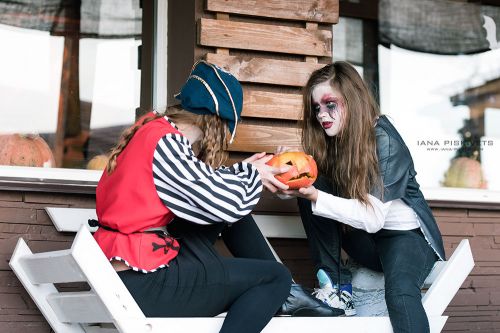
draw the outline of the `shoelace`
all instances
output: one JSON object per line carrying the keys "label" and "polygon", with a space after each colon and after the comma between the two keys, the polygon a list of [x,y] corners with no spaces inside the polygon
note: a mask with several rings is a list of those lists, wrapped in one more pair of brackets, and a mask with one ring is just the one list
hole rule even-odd
{"label": "shoelace", "polygon": [[315,288],[312,294],[314,296],[322,301],[329,301],[331,296],[336,294],[336,289],[335,289]]}

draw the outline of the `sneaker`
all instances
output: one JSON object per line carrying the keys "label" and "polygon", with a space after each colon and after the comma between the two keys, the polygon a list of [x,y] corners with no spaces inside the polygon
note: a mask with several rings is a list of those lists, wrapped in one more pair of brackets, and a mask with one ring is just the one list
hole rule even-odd
{"label": "sneaker", "polygon": [[317,274],[318,279],[320,284],[320,288],[316,288],[313,293],[315,297],[331,307],[344,310],[346,316],[352,316],[356,315],[356,310],[354,306],[353,298],[352,293],[352,284],[340,284],[340,298],[339,295],[339,288],[338,284],[333,285],[328,275],[324,270],[320,269]]}

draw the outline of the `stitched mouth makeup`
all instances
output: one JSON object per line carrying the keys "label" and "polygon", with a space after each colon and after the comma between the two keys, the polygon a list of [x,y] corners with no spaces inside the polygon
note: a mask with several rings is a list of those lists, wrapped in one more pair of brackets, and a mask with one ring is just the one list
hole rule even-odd
{"label": "stitched mouth makeup", "polygon": [[328,129],[332,127],[333,126],[333,122],[322,122],[322,126],[324,129]]}

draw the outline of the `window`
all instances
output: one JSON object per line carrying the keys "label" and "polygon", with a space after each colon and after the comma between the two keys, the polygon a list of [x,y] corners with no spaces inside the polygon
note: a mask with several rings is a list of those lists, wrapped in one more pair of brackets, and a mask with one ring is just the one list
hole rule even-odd
{"label": "window", "polygon": [[[410,1],[382,0],[380,9],[380,34],[383,44],[391,47],[378,46],[381,111],[388,115],[400,132],[412,154],[418,174],[417,179],[423,188],[454,191],[458,188],[468,188],[482,190],[500,191],[500,88],[500,52],[498,41],[500,34],[500,7],[486,6],[475,3],[458,2],[448,6],[450,1],[426,1],[425,5],[418,6]],[[481,197],[480,192],[463,192],[463,199],[468,201],[467,195]]]}
{"label": "window", "polygon": [[353,1],[349,0],[340,0],[340,18],[338,24],[333,26],[333,48],[334,60],[345,60],[354,64],[372,90],[381,107],[381,112],[387,115],[399,130],[412,154],[417,172],[417,178],[428,199],[466,201],[473,200],[498,201],[500,196],[500,83],[500,6],[493,1],[468,2],[460,1],[428,0],[421,2],[406,0]]}
{"label": "window", "polygon": [[[381,90],[381,108],[395,123],[412,153],[420,184],[425,187],[438,187],[442,186],[482,188],[500,191],[500,176],[498,172],[500,165],[500,109],[488,106],[488,99],[500,99],[500,86],[497,81],[500,76],[500,49],[474,55],[448,56],[427,54],[405,50],[395,47],[388,49],[381,47],[379,51]],[[483,96],[475,95],[469,89],[488,89],[488,85],[496,85],[490,88],[497,90],[491,95]],[[452,160],[460,156],[472,159],[460,167],[455,163],[452,168]],[[474,110],[475,104],[482,104],[483,110]],[[481,182],[480,173],[484,173],[484,182]],[[491,106],[496,105],[491,101]]]}
{"label": "window", "polygon": [[[113,4],[108,1],[95,3],[88,1],[66,3],[30,1],[0,4],[0,41],[2,48],[0,55],[0,108],[1,112],[0,131],[1,148],[5,158],[0,157],[0,165],[48,166],[62,168],[86,169],[91,158],[106,153],[116,142],[123,129],[133,123],[140,103],[141,72],[139,68],[138,48],[141,43],[141,25],[142,11],[137,0],[129,0]],[[49,146],[41,160],[30,156],[41,139]],[[6,142],[15,145],[16,149],[8,148]]]}

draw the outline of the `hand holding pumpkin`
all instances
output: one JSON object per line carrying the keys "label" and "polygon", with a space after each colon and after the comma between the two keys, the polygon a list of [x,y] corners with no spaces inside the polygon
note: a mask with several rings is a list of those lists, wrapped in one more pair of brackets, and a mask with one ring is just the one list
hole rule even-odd
{"label": "hand holding pumpkin", "polygon": [[288,171],[290,167],[286,165],[282,166],[274,166],[268,165],[268,161],[273,158],[273,155],[268,155],[264,152],[260,153],[257,153],[243,161],[251,164],[255,166],[260,174],[261,180],[265,188],[274,193],[280,190],[285,190],[289,187],[275,178],[275,175],[284,173]]}
{"label": "hand holding pumpkin", "polygon": [[310,186],[308,187],[304,187],[300,188],[297,190],[284,190],[280,192],[284,194],[286,195],[304,198],[313,202],[316,202],[318,197],[318,191],[314,186]]}

